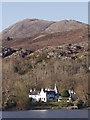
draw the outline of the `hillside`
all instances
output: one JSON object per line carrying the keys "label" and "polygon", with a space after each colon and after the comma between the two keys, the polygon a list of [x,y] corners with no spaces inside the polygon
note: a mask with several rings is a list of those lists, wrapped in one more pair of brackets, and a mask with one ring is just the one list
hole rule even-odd
{"label": "hillside", "polygon": [[[24,105],[26,105],[28,99],[29,89],[32,88],[40,89],[42,87],[48,87],[53,88],[53,87],[56,81],[58,86],[60,92],[61,92],[65,89],[75,88],[74,89],[79,99],[86,100],[87,100],[88,96],[88,77],[89,73],[88,68],[88,47],[87,49],[88,44],[84,43],[80,44],[74,44],[71,46],[66,45],[60,46],[56,46],[44,48],[33,53],[23,56],[26,51],[25,50],[21,50],[16,52],[11,55],[4,58],[3,61],[3,104],[5,108],[6,104],[7,103],[11,101],[9,100],[14,101],[17,99],[18,99],[23,103],[22,107],[24,108],[22,109],[26,109]],[[20,104],[19,101],[16,103]],[[20,109],[20,105],[16,107],[19,107]]]}
{"label": "hillside", "polygon": [[74,20],[65,20],[58,22],[52,22],[43,20],[33,19],[26,19],[17,23],[6,29],[2,32],[2,43],[4,47],[8,47],[21,48],[19,47],[25,48],[23,49],[30,48],[31,50],[35,50],[40,49],[47,46],[55,45],[59,45],[69,43],[75,43],[87,41],[88,31],[87,26],[88,25]]}
{"label": "hillside", "polygon": [[29,37],[36,34],[41,33],[48,33],[60,31],[72,30],[73,29],[83,28],[87,26],[86,24],[73,20],[65,20],[57,22],[53,21],[49,21],[36,19],[27,19],[23,20],[19,22],[18,22],[15,24],[4,30],[2,33],[3,38],[5,38],[9,36],[12,37],[22,38]]}
{"label": "hillside", "polygon": [[[15,103],[17,109],[28,109],[28,96],[30,88],[34,88],[38,89],[48,87],[52,88],[54,85],[56,81],[58,86],[60,92],[61,92],[65,89],[68,89],[73,88],[75,91],[79,99],[86,101],[88,97],[88,77],[89,73],[88,66],[88,32],[87,25],[84,24],[76,21],[67,21],[67,20],[59,22],[51,22],[34,19],[32,20],[27,19],[18,23],[17,23],[9,28],[8,28],[3,32],[4,36],[2,41],[3,43],[2,49],[3,55],[3,63],[2,67],[3,77],[2,81],[3,89],[3,109],[5,109],[9,107],[12,107]],[[22,22],[25,26],[24,27],[20,29]],[[8,35],[10,38],[7,39]]]}
{"label": "hillside", "polygon": [[30,48],[28,49],[35,50],[40,49],[44,47],[51,46],[66,44],[68,43],[69,44],[77,43],[86,41],[87,43],[88,39],[88,29],[86,28],[80,28],[82,29],[78,29],[61,32],[60,30],[60,32],[48,33],[49,34],[45,33],[40,33],[31,37],[21,38],[13,38],[10,40],[4,39],[2,42],[3,46],[5,47],[20,48],[20,47],[25,49]]}

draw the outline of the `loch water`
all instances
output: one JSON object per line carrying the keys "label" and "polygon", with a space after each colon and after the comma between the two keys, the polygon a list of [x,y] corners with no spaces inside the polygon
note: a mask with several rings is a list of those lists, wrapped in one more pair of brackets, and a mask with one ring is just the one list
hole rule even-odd
{"label": "loch water", "polygon": [[0,115],[2,115],[2,118],[88,118],[88,112],[89,114],[88,110],[31,110],[27,111],[5,111],[1,113],[0,111]]}

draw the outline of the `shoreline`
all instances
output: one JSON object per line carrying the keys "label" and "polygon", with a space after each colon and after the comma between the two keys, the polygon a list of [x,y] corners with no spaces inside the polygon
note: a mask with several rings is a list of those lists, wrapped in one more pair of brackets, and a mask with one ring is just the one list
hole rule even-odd
{"label": "shoreline", "polygon": [[82,110],[90,110],[89,108],[84,108],[78,109],[74,109],[62,108],[57,109],[51,108],[53,109],[48,108],[44,108],[40,109],[41,108],[33,109],[35,108],[31,109],[18,109],[14,108],[10,108],[6,110],[0,110],[3,112],[9,112],[13,111],[11,112],[17,111],[15,112],[24,111],[45,111],[52,110],[50,111],[55,110],[57,111],[58,110],[64,111],[63,110],[67,111],[72,110],[76,111],[79,110],[79,111]]}

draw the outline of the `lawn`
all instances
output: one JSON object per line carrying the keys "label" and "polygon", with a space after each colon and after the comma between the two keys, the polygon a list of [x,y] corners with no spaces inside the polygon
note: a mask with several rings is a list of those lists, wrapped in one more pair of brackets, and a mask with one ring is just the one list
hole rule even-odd
{"label": "lawn", "polygon": [[63,102],[49,102],[45,103],[41,102],[43,103],[38,102],[32,103],[31,101],[30,105],[30,109],[60,109],[64,107],[67,107],[68,105],[68,103],[64,101],[65,102],[61,101]]}

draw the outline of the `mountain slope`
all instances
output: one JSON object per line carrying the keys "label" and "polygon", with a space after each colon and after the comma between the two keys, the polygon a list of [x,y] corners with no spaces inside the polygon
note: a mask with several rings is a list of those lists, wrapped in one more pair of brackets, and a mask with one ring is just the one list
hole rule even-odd
{"label": "mountain slope", "polygon": [[32,19],[26,19],[24,20],[23,20],[15,24],[8,28],[3,31],[3,38],[10,36],[11,37],[23,38],[34,35],[38,33],[39,33],[43,32],[46,28],[52,24],[54,22],[49,22],[44,20]]}
{"label": "mountain slope", "polygon": [[34,49],[35,50],[40,49],[46,46],[54,45],[58,45],[68,43],[76,43],[80,42],[87,41],[87,36],[88,32],[87,25],[83,23],[73,20],[65,20],[58,22],[52,22],[43,20],[33,19],[26,19],[17,23],[6,29],[2,32],[2,45],[5,47],[18,47]]}
{"label": "mountain slope", "polygon": [[70,30],[74,29],[85,28],[87,25],[81,22],[73,20],[62,20],[64,21],[60,21],[53,24],[44,31],[49,32],[63,31]]}
{"label": "mountain slope", "polygon": [[36,19],[27,19],[23,20],[15,24],[8,28],[3,31],[3,38],[5,38],[9,36],[11,37],[24,38],[29,36],[29,37],[38,33],[46,32],[48,33],[60,31],[64,31],[74,29],[82,28],[87,26],[86,24],[73,20],[65,20],[58,22],[49,21]]}
{"label": "mountain slope", "polygon": [[9,41],[6,39],[2,41],[3,46],[6,47],[20,48],[20,47],[25,49],[30,48],[28,49],[35,50],[40,49],[47,46],[52,46],[66,44],[68,43],[69,44],[77,43],[86,41],[87,43],[88,39],[88,29],[86,28],[79,28],[81,29],[77,29],[61,32],[47,33],[49,34],[45,33],[42,33],[35,35],[31,37],[21,38],[13,38],[13,39]]}

